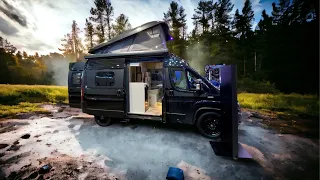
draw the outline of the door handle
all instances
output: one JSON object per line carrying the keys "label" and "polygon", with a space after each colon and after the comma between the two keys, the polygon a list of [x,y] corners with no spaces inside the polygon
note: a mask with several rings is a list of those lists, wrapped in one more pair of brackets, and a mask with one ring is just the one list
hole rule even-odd
{"label": "door handle", "polygon": [[121,90],[117,90],[117,96],[121,96]]}
{"label": "door handle", "polygon": [[174,95],[174,91],[173,90],[169,90],[168,94],[170,95],[168,96],[173,96]]}

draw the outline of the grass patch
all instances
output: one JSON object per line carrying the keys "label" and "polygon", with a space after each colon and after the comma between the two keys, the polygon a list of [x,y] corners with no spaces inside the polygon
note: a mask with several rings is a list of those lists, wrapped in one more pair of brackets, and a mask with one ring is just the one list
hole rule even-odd
{"label": "grass patch", "polygon": [[0,118],[4,118],[11,117],[17,114],[22,113],[36,112],[39,113],[46,113],[46,111],[39,106],[43,103],[68,103],[68,94],[67,87],[59,86],[30,85],[0,85]]}
{"label": "grass patch", "polygon": [[272,118],[263,121],[266,125],[273,128],[277,130],[283,134],[293,134],[298,135],[303,137],[314,138],[319,139],[319,100],[318,96],[312,95],[288,94],[265,94],[243,93],[239,93],[238,96],[238,100],[242,107],[250,111],[254,110],[265,116],[271,117]]}
{"label": "grass patch", "polygon": [[33,85],[0,85],[0,104],[7,105],[17,105],[21,102],[41,103],[45,102],[58,103],[67,103],[68,99],[68,94],[67,87],[61,86],[53,86]]}
{"label": "grass patch", "polygon": [[32,112],[41,113],[47,113],[47,111],[40,107],[41,103],[33,103],[25,102],[21,102],[17,105],[0,105],[0,118],[12,117],[13,116],[20,113],[28,113]]}
{"label": "grass patch", "polygon": [[284,118],[287,116],[298,115],[299,117],[310,118],[319,118],[319,99],[317,96],[313,95],[288,94],[265,94],[243,93],[239,93],[238,96],[238,100],[241,106],[241,107],[250,109],[263,111],[267,113],[271,113],[275,114],[280,118]]}

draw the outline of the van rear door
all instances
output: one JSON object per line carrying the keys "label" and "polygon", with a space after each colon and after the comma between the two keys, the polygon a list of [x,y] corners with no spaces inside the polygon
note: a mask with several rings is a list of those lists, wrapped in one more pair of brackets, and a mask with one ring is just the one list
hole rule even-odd
{"label": "van rear door", "polygon": [[100,58],[98,59],[88,59],[83,77],[84,83],[84,95],[82,104],[82,108],[83,112],[94,115],[118,118],[124,117],[125,113],[125,92],[124,85],[127,81],[124,74],[125,72],[125,58],[118,58],[108,59]]}
{"label": "van rear door", "polygon": [[69,63],[68,83],[68,90],[69,106],[71,107],[80,108],[81,106],[81,77],[85,64],[85,62],[71,62],[73,63]]}

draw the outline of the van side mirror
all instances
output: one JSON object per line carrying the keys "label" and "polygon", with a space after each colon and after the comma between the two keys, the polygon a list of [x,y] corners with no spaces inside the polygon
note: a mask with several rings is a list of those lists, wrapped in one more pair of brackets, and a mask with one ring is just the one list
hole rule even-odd
{"label": "van side mirror", "polygon": [[197,83],[196,85],[196,89],[197,91],[201,91],[202,89],[202,84],[201,83]]}

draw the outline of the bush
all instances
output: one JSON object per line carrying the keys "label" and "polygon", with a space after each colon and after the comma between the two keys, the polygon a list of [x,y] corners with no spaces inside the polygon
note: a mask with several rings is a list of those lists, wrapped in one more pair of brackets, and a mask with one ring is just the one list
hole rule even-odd
{"label": "bush", "polygon": [[249,78],[245,78],[238,80],[237,85],[238,91],[239,93],[243,92],[252,93],[270,93],[274,94],[275,93],[279,93],[279,90],[276,89],[275,85],[271,83],[268,81],[256,81]]}

